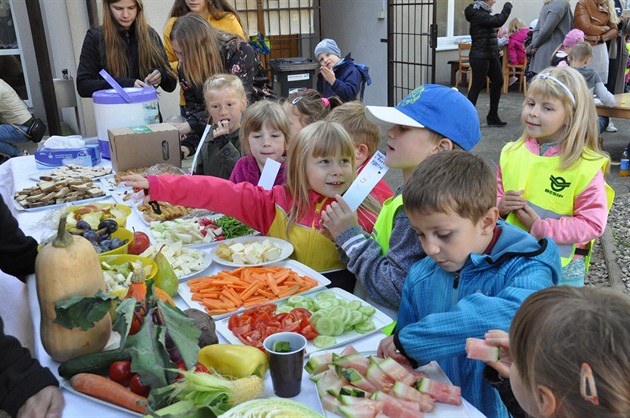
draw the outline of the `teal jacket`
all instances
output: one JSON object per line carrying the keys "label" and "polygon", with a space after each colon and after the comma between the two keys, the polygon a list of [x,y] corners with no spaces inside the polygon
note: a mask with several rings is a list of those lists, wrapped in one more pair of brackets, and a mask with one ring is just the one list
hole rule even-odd
{"label": "teal jacket", "polygon": [[559,252],[555,243],[549,239],[538,241],[529,233],[499,220],[500,235],[489,255],[473,254],[460,271],[452,273],[446,272],[427,256],[412,266],[405,281],[394,340],[397,347],[413,364],[422,365],[436,359],[453,384],[462,387],[462,396],[488,417],[508,417],[507,412],[496,390],[485,383],[483,375],[484,362],[467,359],[465,349],[466,339],[470,337],[482,338],[489,329],[508,330],[514,315],[524,300],[532,293],[557,284],[562,275]]}

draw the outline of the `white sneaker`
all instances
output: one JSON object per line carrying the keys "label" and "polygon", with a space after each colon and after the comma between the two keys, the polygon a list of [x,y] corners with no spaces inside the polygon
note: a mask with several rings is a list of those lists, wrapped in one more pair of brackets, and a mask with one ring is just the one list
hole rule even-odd
{"label": "white sneaker", "polygon": [[518,77],[515,76],[511,76],[508,83],[509,83],[509,86],[511,86],[517,82],[519,80]]}
{"label": "white sneaker", "polygon": [[609,121],[608,127],[607,125],[606,130],[608,132],[617,132],[618,130],[614,125],[611,118]]}

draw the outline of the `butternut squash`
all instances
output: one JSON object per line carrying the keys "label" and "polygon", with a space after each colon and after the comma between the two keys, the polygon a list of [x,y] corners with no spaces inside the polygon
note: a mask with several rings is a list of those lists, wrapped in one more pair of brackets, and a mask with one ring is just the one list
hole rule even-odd
{"label": "butternut squash", "polygon": [[91,243],[83,237],[69,234],[66,230],[66,217],[61,217],[56,238],[41,249],[37,255],[35,265],[36,285],[41,314],[40,330],[43,347],[53,360],[63,362],[81,355],[102,351],[109,339],[113,328],[109,313],[86,332],[79,328],[67,329],[56,323],[55,302],[66,300],[74,296],[94,296],[100,288],[103,292],[105,288],[103,275],[96,251]]}

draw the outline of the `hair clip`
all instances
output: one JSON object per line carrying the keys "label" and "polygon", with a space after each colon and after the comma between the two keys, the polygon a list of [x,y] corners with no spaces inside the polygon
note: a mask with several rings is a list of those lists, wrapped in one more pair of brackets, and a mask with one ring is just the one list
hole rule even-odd
{"label": "hair clip", "polygon": [[227,80],[226,79],[225,77],[213,77],[210,82],[213,83],[223,81]]}
{"label": "hair clip", "polygon": [[599,405],[596,387],[592,370],[588,363],[582,363],[580,375],[580,393],[584,400],[590,402],[594,405]]}
{"label": "hair clip", "polygon": [[545,80],[547,79],[551,80],[555,82],[567,93],[571,100],[575,108],[576,104],[576,100],[575,97],[569,88],[562,81],[548,73],[538,73],[535,78],[537,79],[541,79]]}
{"label": "hair clip", "polygon": [[330,101],[326,98],[322,97],[321,99],[326,108],[330,107]]}
{"label": "hair clip", "polygon": [[299,96],[295,98],[294,98],[291,102],[292,105],[296,105],[298,103],[302,100],[304,96]]}

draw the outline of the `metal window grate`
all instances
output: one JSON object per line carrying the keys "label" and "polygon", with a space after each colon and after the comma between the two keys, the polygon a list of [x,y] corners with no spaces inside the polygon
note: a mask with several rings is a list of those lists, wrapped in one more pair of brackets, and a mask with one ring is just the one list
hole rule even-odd
{"label": "metal window grate", "polygon": [[394,106],[412,90],[421,84],[433,83],[435,79],[435,50],[437,43],[436,6],[436,0],[422,1],[400,0],[388,0],[388,106]]}

